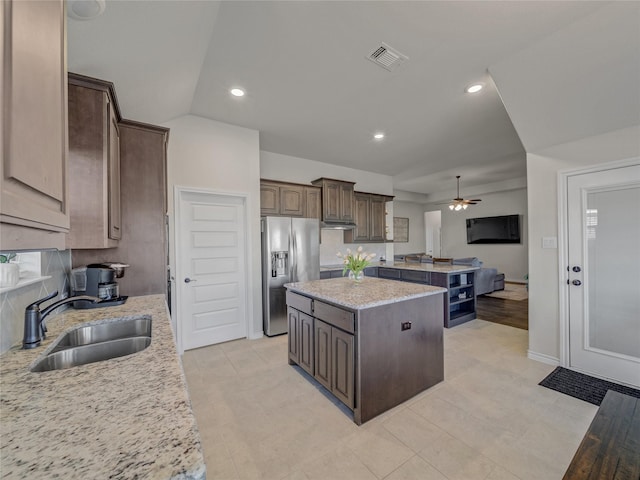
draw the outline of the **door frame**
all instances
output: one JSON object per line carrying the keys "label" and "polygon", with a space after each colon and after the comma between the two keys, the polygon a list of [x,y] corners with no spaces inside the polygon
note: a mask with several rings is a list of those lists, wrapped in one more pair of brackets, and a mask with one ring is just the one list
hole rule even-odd
{"label": "door frame", "polygon": [[617,168],[622,168],[640,164],[640,157],[633,157],[627,159],[599,164],[576,169],[558,171],[558,243],[559,247],[558,254],[558,278],[559,320],[560,366],[569,367],[570,363],[569,310],[569,290],[567,286],[567,268],[569,255],[568,234],[569,223],[568,218],[568,181],[569,177],[585,174],[600,172]]}
{"label": "door frame", "polygon": [[179,253],[183,247],[179,229],[182,222],[180,206],[182,195],[191,193],[232,198],[240,198],[245,212],[244,219],[245,236],[242,241],[244,250],[247,256],[242,274],[246,283],[244,298],[245,306],[247,339],[252,336],[251,320],[255,314],[251,293],[253,289],[253,282],[250,274],[252,257],[249,240],[251,232],[249,218],[249,194],[245,193],[224,191],[193,187],[187,187],[174,185],[174,213],[175,217],[174,226],[174,257],[175,273],[172,277],[175,288],[175,311],[176,319],[175,323],[177,348],[180,355],[184,354],[183,341],[183,328],[182,324],[183,312],[181,293],[181,280],[184,276],[184,267],[181,262]]}

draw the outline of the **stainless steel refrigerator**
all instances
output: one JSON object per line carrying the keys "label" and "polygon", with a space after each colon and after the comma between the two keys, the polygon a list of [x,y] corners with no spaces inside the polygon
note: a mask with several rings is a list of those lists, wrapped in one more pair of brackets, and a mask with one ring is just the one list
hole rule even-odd
{"label": "stainless steel refrigerator", "polygon": [[319,279],[319,221],[315,219],[283,217],[262,217],[262,251],[263,321],[264,333],[268,336],[280,335],[287,332],[286,290],[283,285],[291,282],[315,280]]}

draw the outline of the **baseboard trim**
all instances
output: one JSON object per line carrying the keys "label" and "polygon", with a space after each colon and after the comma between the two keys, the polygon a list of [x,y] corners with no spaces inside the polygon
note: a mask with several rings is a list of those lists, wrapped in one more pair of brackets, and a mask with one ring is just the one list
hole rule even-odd
{"label": "baseboard trim", "polygon": [[560,360],[556,357],[551,356],[544,354],[539,353],[528,350],[527,353],[527,357],[532,360],[551,365],[558,366],[560,365]]}

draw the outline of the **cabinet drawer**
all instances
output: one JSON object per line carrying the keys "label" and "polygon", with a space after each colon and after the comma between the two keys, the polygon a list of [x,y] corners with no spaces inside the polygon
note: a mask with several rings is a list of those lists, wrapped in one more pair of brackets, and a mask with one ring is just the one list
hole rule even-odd
{"label": "cabinet drawer", "polygon": [[401,271],[399,270],[387,268],[379,267],[378,270],[378,275],[380,278],[397,279],[399,280],[401,277]]}
{"label": "cabinet drawer", "polygon": [[430,272],[415,271],[409,270],[403,270],[401,273],[402,279],[407,281],[423,283],[430,283]]}
{"label": "cabinet drawer", "polygon": [[353,313],[333,306],[316,300],[314,302],[314,317],[322,320],[336,327],[351,333],[354,333],[355,329],[355,322]]}
{"label": "cabinet drawer", "polygon": [[364,269],[364,272],[365,276],[374,277],[378,277],[378,267],[368,267]]}
{"label": "cabinet drawer", "polygon": [[309,315],[313,315],[312,308],[312,300],[309,298],[292,292],[287,289],[286,298],[286,304],[291,307],[295,309],[305,313]]}

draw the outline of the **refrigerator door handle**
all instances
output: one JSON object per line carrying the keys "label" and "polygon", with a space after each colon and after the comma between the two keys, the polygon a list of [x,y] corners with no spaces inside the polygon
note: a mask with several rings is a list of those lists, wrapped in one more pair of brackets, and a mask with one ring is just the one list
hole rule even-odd
{"label": "refrigerator door handle", "polygon": [[297,267],[297,247],[296,236],[295,232],[292,232],[292,244],[291,267],[291,278],[293,282],[298,282]]}

